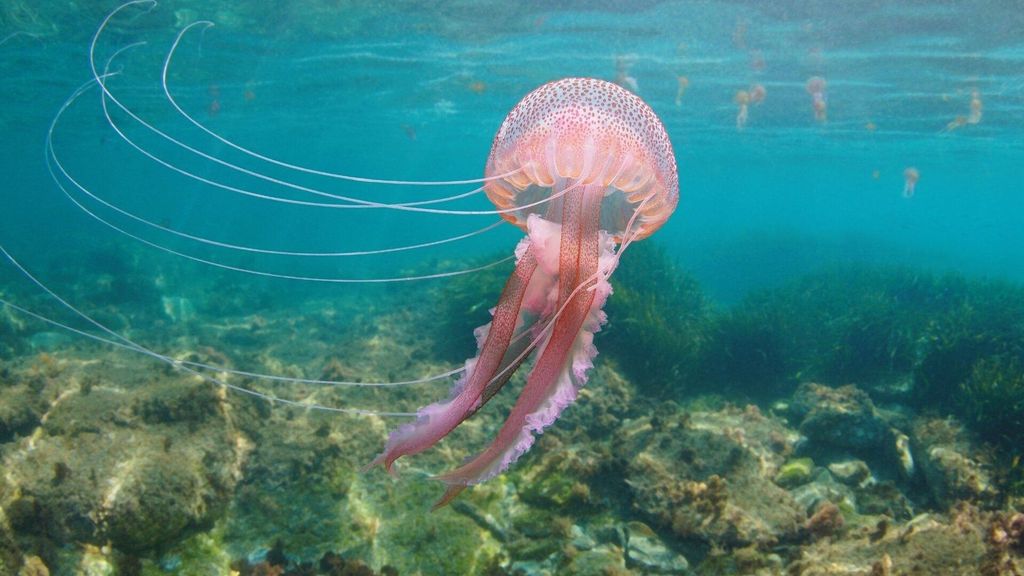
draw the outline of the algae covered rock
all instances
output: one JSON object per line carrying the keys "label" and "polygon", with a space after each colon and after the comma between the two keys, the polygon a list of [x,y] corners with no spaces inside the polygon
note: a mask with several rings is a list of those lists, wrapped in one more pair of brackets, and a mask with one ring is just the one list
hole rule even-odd
{"label": "algae covered rock", "polygon": [[689,563],[685,557],[669,548],[649,526],[639,522],[629,522],[625,530],[627,538],[626,554],[627,566],[637,569],[646,574],[687,574],[689,570]]}
{"label": "algae covered rock", "polygon": [[766,543],[795,538],[807,517],[788,492],[771,482],[784,458],[770,448],[770,437],[785,434],[781,423],[756,411],[727,409],[718,412],[696,413],[690,418],[639,419],[623,429],[621,453],[629,454],[626,481],[632,491],[634,507],[656,524],[671,529],[677,537],[701,546],[743,546],[753,543]]}
{"label": "algae covered rock", "polygon": [[855,453],[870,453],[886,445],[891,438],[889,427],[878,414],[869,396],[854,386],[835,388],[813,383],[803,383],[797,390],[791,403],[792,412],[799,422],[801,432],[813,443],[826,447],[850,450]]}
{"label": "algae covered rock", "polygon": [[24,384],[18,384],[13,386],[0,388],[0,443],[11,441],[15,436],[27,434],[38,425],[43,406],[37,391]]}
{"label": "algae covered rock", "polygon": [[876,527],[860,531],[859,537],[823,538],[800,550],[799,556],[791,562],[784,573],[791,576],[882,575],[887,566],[890,574],[938,574],[962,576],[973,576],[986,573],[981,570],[986,554],[985,534],[989,522],[986,516],[970,506],[951,511],[950,516],[922,514],[900,525],[881,520]]}
{"label": "algae covered rock", "polygon": [[962,500],[992,505],[999,493],[992,479],[988,464],[979,458],[978,452],[961,426],[951,420],[922,418],[914,426],[915,441],[918,446],[918,457],[928,489],[937,504],[943,508],[947,508]]}
{"label": "algae covered rock", "polygon": [[854,459],[831,463],[828,466],[830,473],[840,482],[849,486],[859,486],[871,477],[871,472],[867,464],[861,460]]}
{"label": "algae covered rock", "polygon": [[775,483],[785,487],[792,487],[807,483],[810,479],[814,466],[813,460],[809,458],[797,458],[788,461],[780,468],[774,479]]}
{"label": "algae covered rock", "polygon": [[[0,488],[0,500],[13,529],[21,536],[46,540],[61,545],[73,543],[110,544],[123,551],[143,551],[172,542],[211,523],[224,510],[246,451],[244,440],[237,434],[223,407],[223,395],[205,383],[190,379],[161,377],[152,382],[125,389],[102,383],[87,387],[67,388],[50,402],[39,428],[4,452],[3,467],[8,471]],[[213,405],[204,409],[204,416],[186,421],[168,420],[141,425],[140,406],[154,399],[198,395]],[[66,374],[78,376],[74,367]]]}

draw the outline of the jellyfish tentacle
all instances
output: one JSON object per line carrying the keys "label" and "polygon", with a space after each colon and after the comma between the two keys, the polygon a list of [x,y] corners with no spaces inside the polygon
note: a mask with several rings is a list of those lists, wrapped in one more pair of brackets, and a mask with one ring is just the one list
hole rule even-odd
{"label": "jellyfish tentacle", "polygon": [[465,374],[453,387],[451,397],[447,400],[429,405],[420,409],[416,421],[398,428],[391,433],[383,452],[370,463],[367,468],[381,464],[390,472],[394,461],[402,456],[419,453],[429,448],[452,431],[459,424],[479,408],[489,385],[503,365],[507,350],[518,325],[523,322],[520,309],[537,266],[534,250],[528,241],[523,241],[516,269],[506,283],[490,324],[478,333],[481,338],[478,356],[467,361]]}
{"label": "jellyfish tentacle", "polygon": [[[560,274],[557,290],[560,311],[548,336],[541,346],[539,356],[511,413],[489,447],[457,469],[435,478],[448,485],[448,489],[437,505],[441,506],[448,502],[467,486],[484,481],[500,473],[529,449],[534,440],[534,433],[540,433],[557,418],[563,408],[574,401],[579,388],[585,383],[596,352],[592,342],[593,335],[605,320],[601,308],[611,288],[599,273],[601,259],[614,257],[610,247],[614,244],[608,235],[599,231],[601,199],[604,191],[601,185],[588,185],[582,190],[566,195],[558,252]],[[582,284],[593,281],[601,285],[597,290],[580,289]]]}
{"label": "jellyfish tentacle", "polygon": [[[0,255],[7,259],[22,275],[45,292],[62,306],[114,339],[110,340],[84,331],[78,330],[36,313],[25,312],[49,323],[66,328],[71,331],[93,339],[133,351],[165,363],[171,367],[196,376],[202,380],[229,390],[283,405],[313,410],[356,415],[371,415],[385,417],[414,417],[413,413],[346,407],[328,406],[305,401],[280,398],[274,395],[228,382],[222,378],[206,374],[169,356],[142,345],[121,333],[107,326],[73,305],[36,277],[6,250],[4,246],[0,244]],[[0,300],[5,305],[10,305],[5,301]]]}
{"label": "jellyfish tentacle", "polygon": [[306,167],[290,163],[264,155],[228,139],[215,132],[184,110],[174,98],[169,88],[168,74],[174,55],[184,35],[197,26],[209,27],[214,25],[212,22],[202,20],[191,23],[180,30],[165,58],[161,78],[161,82],[165,97],[176,111],[189,122],[223,144],[255,159],[280,167],[303,173],[329,178],[355,182],[387,185],[410,186],[440,186],[481,183],[498,180],[514,175],[522,170],[516,169],[503,174],[493,175],[482,178],[438,181],[423,181],[380,179],[349,175]]}

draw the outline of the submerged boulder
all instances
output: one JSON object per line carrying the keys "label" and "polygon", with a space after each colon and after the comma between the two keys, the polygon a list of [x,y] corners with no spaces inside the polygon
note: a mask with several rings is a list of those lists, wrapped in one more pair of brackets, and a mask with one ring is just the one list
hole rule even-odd
{"label": "submerged boulder", "polygon": [[992,478],[989,467],[972,443],[968,434],[956,421],[948,419],[922,418],[916,422],[913,431],[917,454],[929,492],[937,505],[945,510],[960,501],[965,500],[991,506],[999,495]]}
{"label": "submerged boulder", "polygon": [[[225,508],[248,449],[246,440],[235,430],[222,392],[206,383],[174,374],[154,376],[153,381],[122,387],[106,383],[94,374],[81,374],[82,365],[72,363],[61,377],[53,379],[41,396],[50,399],[35,431],[14,443],[3,455],[3,467],[7,472],[0,486],[0,502],[15,533],[61,546],[82,543],[111,544],[119,550],[137,552],[163,546],[212,523]],[[180,404],[185,400],[203,407],[200,413],[165,410],[174,415],[158,422],[146,417],[147,411],[168,404]],[[88,381],[90,386],[73,386],[73,381]]]}
{"label": "submerged boulder", "polygon": [[622,454],[629,454],[626,482],[632,490],[633,506],[653,523],[672,530],[678,538],[706,550],[713,546],[739,547],[754,543],[763,544],[796,538],[806,520],[806,514],[787,492],[772,482],[784,460],[786,430],[779,421],[762,415],[754,408],[745,409],[727,408],[721,411],[695,413],[690,416],[640,418],[622,429],[620,440]]}

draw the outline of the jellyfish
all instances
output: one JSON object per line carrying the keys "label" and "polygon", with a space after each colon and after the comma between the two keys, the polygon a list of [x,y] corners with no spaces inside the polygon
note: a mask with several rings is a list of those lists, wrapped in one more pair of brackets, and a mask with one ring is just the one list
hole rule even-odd
{"label": "jellyfish", "polygon": [[983,105],[979,91],[975,89],[976,90],[972,90],[970,103],[969,106],[969,113],[966,119],[966,124],[977,124],[981,121]]}
{"label": "jellyfish", "polygon": [[[608,281],[622,251],[631,241],[649,236],[669,218],[678,200],[678,184],[672,146],[658,117],[640,98],[613,83],[593,79],[571,78],[549,83],[531,92],[511,110],[497,133],[486,166],[486,194],[509,221],[528,234],[516,247],[517,263],[494,310],[492,322],[479,330],[478,355],[467,361],[466,370],[447,399],[419,409],[417,420],[392,432],[382,453],[372,462],[390,470],[396,459],[431,448],[497,393],[530,353],[537,355],[523,391],[492,444],[458,468],[437,477],[448,486],[438,505],[448,502],[466,488],[500,474],[532,446],[534,437],[555,421],[563,409],[575,400],[597,353],[592,338],[606,319],[601,307],[612,291]],[[528,344],[513,344],[515,334],[527,332],[535,336]],[[542,209],[535,204],[541,198],[552,199]]]}
{"label": "jellyfish", "polygon": [[812,107],[815,119],[819,122],[824,122],[827,117],[827,104],[826,83],[825,79],[819,76],[814,76],[809,78],[806,84],[806,90],[811,95],[812,101]]}
{"label": "jellyfish", "polygon": [[[71,94],[55,114],[45,136],[46,163],[55,186],[52,192],[93,225],[146,255],[154,254],[173,271],[180,264],[192,280],[209,270],[225,280],[237,278],[325,287],[415,285],[469,275],[515,260],[515,265],[487,325],[478,328],[476,356],[457,367],[378,381],[307,376],[254,357],[240,357],[241,367],[188,354],[204,345],[202,332],[171,344],[159,322],[134,325],[130,332],[75,298],[73,286],[54,286],[1,244],[0,256],[83,328],[1,298],[0,304],[37,320],[162,363],[174,371],[281,406],[375,418],[413,420],[393,429],[376,463],[390,469],[397,458],[426,451],[488,402],[521,367],[531,365],[524,388],[493,443],[459,468],[437,477],[448,487],[439,504],[447,503],[464,489],[501,473],[531,447],[535,435],[551,425],[584,385],[597,352],[592,339],[606,319],[602,307],[612,290],[607,280],[631,242],[648,237],[667,221],[678,201],[678,182],[672,146],[658,117],[639,97],[616,84],[597,79],[571,78],[545,84],[524,97],[499,126],[481,177],[441,180],[377,178],[291,162],[212,128],[229,117],[206,123],[197,99],[183,100],[173,82],[179,47],[213,24],[201,20],[180,28],[167,50],[152,41],[113,44],[125,36],[106,33],[115,19],[135,23],[156,6],[152,0],[131,0],[109,13],[93,35],[87,52],[89,80]],[[478,265],[455,261],[437,269],[387,269],[383,256],[431,254],[476,240],[510,223],[525,233],[512,254]],[[449,398],[408,413],[399,405],[358,406],[350,402],[349,390],[379,392],[431,383],[452,384]],[[282,238],[251,233],[290,222],[298,241],[318,242],[320,233],[349,242],[364,236],[391,244],[334,248],[273,243]],[[391,225],[396,234],[367,234],[365,222],[380,213],[389,218],[444,218],[447,227]],[[92,113],[119,143],[96,150],[85,123],[68,121],[68,115]],[[188,228],[165,212],[181,205],[201,215]],[[154,61],[152,49],[163,59],[154,81],[136,69]],[[101,177],[82,164],[99,159],[124,169],[104,171]],[[321,231],[302,215],[346,222]],[[161,288],[174,280],[161,275],[150,283]],[[397,199],[364,193],[398,190]],[[457,193],[423,193],[458,186]],[[353,260],[381,265],[345,267]],[[90,109],[86,95],[98,96]],[[421,239],[412,233],[441,235]],[[147,12],[124,17],[142,7]]]}
{"label": "jellyfish", "polygon": [[736,118],[736,124],[737,130],[744,130],[748,117],[748,106],[751,100],[750,95],[746,90],[738,90],[734,97],[734,101],[738,106],[738,110]]}
{"label": "jellyfish", "polygon": [[918,169],[914,167],[907,167],[903,172],[905,183],[903,191],[903,198],[910,198],[914,196],[916,185],[920,176]]}
{"label": "jellyfish", "polygon": [[748,91],[749,93],[749,99],[751,104],[759,105],[763,102],[766,96],[766,88],[761,84],[757,83],[752,85]]}
{"label": "jellyfish", "polygon": [[674,102],[676,107],[681,107],[682,103],[682,99],[684,94],[688,88],[689,84],[689,81],[687,77],[680,74],[677,78],[677,90]]}

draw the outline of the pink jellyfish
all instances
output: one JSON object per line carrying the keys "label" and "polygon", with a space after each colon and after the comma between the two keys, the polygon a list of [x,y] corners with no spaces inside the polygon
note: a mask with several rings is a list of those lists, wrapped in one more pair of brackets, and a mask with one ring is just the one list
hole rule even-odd
{"label": "pink jellyfish", "polygon": [[756,83],[751,86],[749,90],[749,97],[750,103],[755,105],[759,104],[764,101],[766,94],[766,90],[764,86],[760,83]]}
{"label": "pink jellyfish", "polygon": [[629,242],[649,236],[669,218],[678,202],[678,180],[672,144],[656,114],[637,96],[615,84],[597,79],[572,78],[551,82],[531,92],[511,110],[496,134],[485,170],[489,179],[485,192],[507,220],[527,232],[516,249],[517,264],[500,297],[490,323],[477,329],[478,355],[466,362],[466,372],[453,388],[449,398],[419,409],[416,421],[392,431],[383,451],[370,465],[382,464],[388,471],[399,457],[420,453],[436,444],[495,395],[532,352],[536,356],[524,387],[509,415],[491,445],[456,469],[436,477],[448,487],[436,506],[443,506],[465,489],[502,473],[531,447],[535,435],[554,422],[586,382],[596,352],[592,337],[606,320],[602,307],[612,290],[607,280]]}
{"label": "pink jellyfish", "polygon": [[918,169],[914,167],[907,167],[904,171],[905,186],[904,187],[903,194],[904,198],[911,198],[915,192],[915,188],[920,176]]}
{"label": "pink jellyfish", "polygon": [[751,101],[751,96],[746,90],[738,90],[734,97],[734,101],[738,106],[738,110],[736,118],[736,124],[737,130],[743,130],[748,119],[749,109],[749,104]]}
{"label": "pink jellyfish", "polygon": [[972,90],[970,104],[970,112],[965,121],[969,124],[977,124],[981,121],[982,115],[983,105],[979,91],[977,89]]}
{"label": "pink jellyfish", "polygon": [[826,83],[825,79],[819,76],[814,76],[809,78],[806,85],[806,89],[812,98],[812,106],[814,113],[815,119],[820,122],[824,122],[827,117],[827,104]]}

